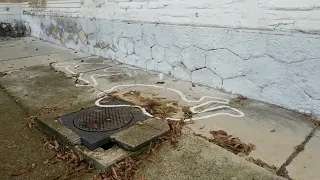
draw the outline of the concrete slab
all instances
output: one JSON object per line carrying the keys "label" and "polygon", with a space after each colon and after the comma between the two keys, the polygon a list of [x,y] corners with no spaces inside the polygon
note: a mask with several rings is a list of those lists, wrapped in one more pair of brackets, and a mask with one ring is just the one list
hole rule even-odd
{"label": "concrete slab", "polygon": [[243,112],[244,112],[245,116],[240,118],[236,118],[228,116],[218,116],[198,121],[193,124],[187,125],[193,130],[208,137],[213,137],[208,131],[215,130],[223,130],[239,138],[244,142],[253,144],[257,147],[250,155],[251,157],[258,158],[265,162],[278,168],[282,165],[293,151],[296,146],[303,142],[305,138],[314,127],[312,123],[308,121],[308,117],[294,112],[270,105],[254,101],[248,100],[243,107],[236,107]]}
{"label": "concrete slab", "polygon": [[26,68],[22,71],[16,71],[11,73],[4,76],[0,79],[1,86],[13,96],[26,108],[30,111],[39,113],[43,111],[62,109],[87,102],[89,102],[96,98],[96,94],[94,90],[88,87],[82,88],[78,88],[74,86],[74,80],[70,78],[67,78],[62,74],[53,70],[48,66],[35,66],[33,67]]}
{"label": "concrete slab", "polygon": [[292,161],[290,165],[286,167],[289,177],[295,180],[318,180],[320,176],[319,167],[319,161],[320,143],[319,145],[320,139],[320,132],[319,130],[315,132],[315,134],[309,141],[306,145],[303,151],[299,153],[297,157]]}
{"label": "concrete slab", "polygon": [[0,37],[0,47],[7,47],[23,44],[38,42],[42,41],[38,39],[33,37],[26,37],[16,38],[4,37]]}
{"label": "concrete slab", "polygon": [[110,136],[111,140],[116,143],[121,147],[127,150],[131,151],[135,151],[149,145],[150,142],[154,140],[158,137],[170,131],[170,127],[169,126],[165,120],[153,119],[149,119],[144,121],[140,124],[137,124],[129,128],[119,132]]}
{"label": "concrete slab", "polygon": [[[165,77],[165,84],[155,84],[160,79],[156,73],[146,72],[131,66],[124,65],[107,60],[104,64],[97,64],[86,66],[70,66],[75,73],[84,73],[81,78],[88,81],[88,87],[75,87],[74,79],[68,78],[46,66],[38,66],[26,68],[21,71],[15,71],[0,78],[0,83],[3,88],[16,99],[19,103],[30,111],[39,113],[54,109],[59,109],[48,116],[42,116],[47,120],[65,113],[64,106],[75,106],[79,107],[93,100],[99,92],[113,88],[114,86],[139,83],[162,87],[164,89],[147,86],[116,88],[123,91],[137,90],[143,93],[152,93],[167,99],[177,101],[182,104],[191,107],[207,102],[211,99],[205,96],[210,96],[232,100],[235,96],[202,86],[195,85],[189,82],[179,81],[169,77]],[[230,107],[235,108],[244,113],[244,117],[235,117],[220,115],[196,121],[188,126],[195,132],[210,137],[209,131],[222,129],[233,135],[238,137],[244,142],[249,142],[256,145],[256,150],[249,155],[260,159],[279,168],[286,160],[293,151],[296,146],[300,144],[314,127],[308,120],[306,116],[277,107],[254,101],[248,100],[242,105],[235,103],[229,104]],[[165,148],[159,158],[165,161],[155,163],[144,171],[147,175],[147,179],[157,179],[152,173],[158,173],[157,177],[165,179],[187,179],[191,177],[195,179],[213,179],[209,177],[217,177],[217,179],[251,179],[256,176],[260,179],[271,179],[278,178],[266,173],[260,173],[256,166],[248,165],[246,161],[225,151],[217,149],[213,144],[208,145],[206,140],[195,137],[191,134],[182,142],[181,152],[172,152]],[[23,45],[18,43],[16,49],[12,47],[6,47],[0,48],[1,55],[0,60],[1,66],[11,58],[18,58],[27,56],[41,56],[47,53],[61,52],[67,50],[44,42],[32,43],[27,48]],[[309,178],[318,177],[317,173],[310,170],[308,175],[299,176],[301,167],[300,163],[308,160],[301,155],[293,166],[288,166],[289,173],[294,177]],[[78,58],[80,59],[63,62],[69,63],[96,62],[104,62],[105,59]],[[194,117],[203,117],[217,113],[225,113],[231,109],[224,109],[196,114]],[[104,76],[115,72],[125,74],[124,76],[114,77]],[[305,157],[317,157],[313,151],[305,151]],[[214,103],[203,108],[216,107],[224,104]],[[166,88],[173,88],[182,93],[184,98],[178,93]],[[105,75],[95,77],[96,85],[92,78],[94,74],[101,74]],[[197,147],[201,147],[201,152],[192,153]],[[64,66],[61,71],[71,74]],[[44,48],[36,50],[42,43]],[[228,114],[235,114],[234,109]],[[105,67],[110,68],[106,73]],[[294,170],[296,166],[300,171]],[[31,64],[36,60],[30,60]],[[311,161],[310,166],[315,162]],[[116,157],[125,157],[121,155]],[[216,161],[221,156],[220,160]]]}
{"label": "concrete slab", "polygon": [[242,158],[231,153],[201,138],[194,136],[190,130],[185,130],[176,148],[174,148],[168,143],[155,152],[157,154],[147,158],[150,160],[144,164],[142,168],[138,173],[136,177],[144,176],[147,179],[168,180],[166,179],[185,180],[192,180],[196,179],[207,180],[235,180],[233,179],[242,180],[251,180],[255,179],[260,180],[284,180],[284,179],[273,174],[266,170],[248,162]]}
{"label": "concrete slab", "polygon": [[[196,133],[200,133],[211,138],[210,130],[218,130],[222,129],[235,136],[237,136],[245,142],[249,142],[256,145],[256,149],[250,156],[260,159],[271,165],[274,165],[279,168],[286,160],[296,146],[301,143],[314,126],[308,121],[308,117],[297,113],[270,105],[254,101],[248,100],[242,107],[235,104],[230,106],[244,112],[245,116],[237,118],[223,115],[212,117],[197,121],[193,124],[189,125]],[[108,90],[120,85],[136,84],[136,83],[174,89],[180,91],[189,101],[196,101],[206,96],[221,98],[231,100],[237,96],[231,95],[214,89],[203,86],[193,84],[189,82],[181,81],[168,77],[164,78],[164,84],[156,84],[159,79],[157,74],[136,70],[135,74],[127,68],[120,68],[120,72],[130,72],[134,75],[130,78],[119,78],[117,82],[112,82],[107,78],[103,76],[94,78],[97,83],[93,85],[102,91]],[[129,87],[125,86],[113,89],[127,92],[133,90],[139,91],[143,93],[156,94],[160,97],[176,101],[182,105],[194,106],[209,101],[209,97],[197,103],[184,101],[179,94],[170,90],[152,87],[139,86]],[[89,85],[93,84],[92,75],[99,75],[107,74],[103,69],[86,72],[81,78],[87,80]],[[219,111],[209,112],[195,115],[195,117],[200,117],[209,115],[213,113],[222,113],[231,109]],[[85,71],[80,67],[79,70],[75,69],[76,72]],[[215,104],[211,107],[216,107],[223,104]],[[173,118],[182,118],[175,115]],[[115,65],[116,69],[120,65]],[[100,67],[97,64],[96,68]]]}
{"label": "concrete slab", "polygon": [[73,59],[78,58],[86,57],[89,55],[88,54],[80,52],[69,50],[65,51],[44,55],[35,56],[24,58],[14,59],[12,60],[2,61],[3,66],[0,66],[0,71],[10,71],[28,67],[39,65],[49,65],[50,63],[64,61]]}
{"label": "concrete slab", "polygon": [[42,42],[38,42],[23,44],[16,45],[12,47],[1,47],[0,50],[1,58],[0,56],[0,61],[10,60],[18,58],[23,58],[41,55],[50,54],[64,51],[68,50],[67,48],[56,45],[49,43],[41,41]]}
{"label": "concrete slab", "polygon": [[83,146],[75,146],[75,150],[79,152],[85,156],[88,160],[92,162],[94,167],[99,170],[106,171],[106,170],[110,170],[113,165],[119,161],[129,156],[136,155],[140,153],[141,153],[141,151],[133,152],[124,150],[124,149],[117,147],[119,146],[114,146],[109,149],[105,150],[101,148],[96,149],[92,151],[88,149]]}

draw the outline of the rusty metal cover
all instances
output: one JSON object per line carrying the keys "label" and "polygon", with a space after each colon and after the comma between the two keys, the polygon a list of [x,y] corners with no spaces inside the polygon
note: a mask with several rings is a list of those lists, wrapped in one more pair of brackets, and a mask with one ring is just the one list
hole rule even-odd
{"label": "rusty metal cover", "polygon": [[126,109],[120,107],[114,108],[107,108],[97,107],[99,108],[89,109],[85,110],[80,113],[74,118],[73,122],[76,127],[84,131],[97,132],[105,131],[103,132],[119,129],[127,125],[132,121],[134,117],[132,113]]}
{"label": "rusty metal cover", "polygon": [[[60,118],[61,123],[67,127],[72,130],[81,137],[82,144],[92,150],[107,144],[111,142],[109,137],[116,132],[120,131],[133,125],[138,121],[142,121],[148,119],[139,109],[130,107],[103,108],[95,106],[93,107],[87,108],[73,113],[62,116]],[[106,104],[115,104],[113,105],[122,104],[130,104],[130,103],[123,101],[115,99],[110,99],[106,98],[103,103]]]}

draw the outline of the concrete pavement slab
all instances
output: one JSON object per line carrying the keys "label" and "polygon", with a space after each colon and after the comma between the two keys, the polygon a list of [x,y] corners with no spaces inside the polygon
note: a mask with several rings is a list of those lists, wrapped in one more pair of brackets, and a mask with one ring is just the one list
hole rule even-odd
{"label": "concrete pavement slab", "polygon": [[318,180],[320,176],[319,167],[319,161],[320,143],[319,145],[320,139],[320,130],[316,131],[313,137],[309,140],[305,146],[303,151],[298,154],[296,158],[293,159],[293,160],[286,168],[288,172],[289,177],[295,180]]}
{"label": "concrete pavement slab", "polygon": [[[237,136],[245,142],[249,142],[256,145],[256,150],[252,152],[251,156],[257,159],[260,159],[269,164],[274,165],[279,168],[286,160],[296,146],[301,143],[314,126],[308,121],[308,117],[291,111],[267,104],[249,100],[243,105],[229,104],[230,108],[235,108],[243,112],[246,116],[237,118],[223,115],[203,119],[195,122],[188,126],[198,133],[200,133],[208,137],[212,137],[209,131],[222,129],[235,136]],[[194,106],[201,103],[211,100],[208,98],[200,102],[185,102],[178,93],[165,89],[153,87],[137,86],[127,87],[122,85],[134,84],[136,83],[174,89],[180,91],[189,101],[196,101],[207,96],[221,98],[231,100],[237,97],[214,89],[203,86],[193,84],[189,82],[179,81],[169,77],[165,77],[164,84],[156,84],[159,79],[158,74],[140,71],[132,76],[132,78],[120,78],[116,81],[112,81],[105,77],[95,77],[97,82],[94,86],[102,91],[108,90],[120,85],[121,87],[113,89],[125,92],[134,91],[138,91],[147,94],[157,94],[157,97],[162,97],[170,100],[174,100],[183,105]],[[107,74],[101,68],[100,70],[90,71],[83,74],[82,79],[88,80],[88,85],[93,85],[92,75],[97,74]],[[209,112],[193,115],[197,117],[209,116],[213,113],[225,113],[223,112],[236,113],[231,109],[224,109],[214,112]],[[122,67],[121,72],[130,72],[130,70]],[[225,104],[215,103],[210,106],[215,107]],[[178,119],[178,116],[173,117]]]}
{"label": "concrete pavement slab", "polygon": [[0,57],[0,61],[10,60],[18,58],[23,58],[41,55],[50,54],[64,51],[68,50],[67,48],[41,41],[39,42],[38,42],[23,44],[16,45],[12,47],[2,47],[0,48],[0,52],[1,56]]}
{"label": "concrete pavement slab", "polygon": [[250,100],[248,100],[243,107],[236,107],[243,112],[244,112],[245,116],[240,118],[236,118],[228,116],[218,116],[198,121],[188,126],[197,133],[203,134],[208,137],[213,137],[208,131],[215,130],[223,130],[239,138],[246,143],[253,143],[257,148],[251,152],[250,156],[263,161],[278,168],[283,164],[293,151],[296,146],[303,142],[306,137],[314,127],[312,123],[308,121],[308,117],[294,112],[270,105]]}
{"label": "concrete pavement slab", "polygon": [[148,119],[142,122],[122,131],[116,133],[110,136],[111,140],[115,142],[121,147],[127,150],[131,151],[135,151],[147,146],[151,143],[150,142],[154,140],[160,136],[170,131],[170,128],[167,122],[168,121],[156,119],[151,118],[153,119]]}
{"label": "concrete pavement slab", "polygon": [[64,51],[45,55],[33,56],[25,58],[21,58],[10,60],[0,62],[4,65],[0,67],[0,71],[10,71],[28,67],[39,65],[48,65],[52,63],[57,62],[74,59],[77,58],[86,57],[89,55],[88,54],[80,52],[68,50]]}
{"label": "concrete pavement slab", "polygon": [[255,179],[260,180],[284,180],[284,178],[279,177],[262,168],[250,163],[242,158],[231,153],[201,138],[194,136],[190,130],[185,130],[182,135],[176,148],[174,148],[168,143],[159,149],[154,156],[148,157],[149,161],[144,166],[138,173],[136,177],[144,176],[147,179],[168,180],[166,179],[185,180],[193,180],[197,179],[206,180],[251,180]]}
{"label": "concrete pavement slab", "polygon": [[56,109],[62,109],[66,106],[72,106],[90,101],[96,98],[94,90],[89,88],[78,88],[74,86],[74,82],[72,78],[67,78],[62,74],[53,70],[48,66],[34,66],[32,67],[26,68],[22,71],[16,71],[11,73],[4,76],[0,79],[1,86],[13,96],[24,106],[31,112],[36,112],[49,110]]}
{"label": "concrete pavement slab", "polygon": [[38,39],[33,37],[26,37],[16,38],[4,37],[0,37],[0,47],[7,47],[23,44],[38,42],[42,41]]}

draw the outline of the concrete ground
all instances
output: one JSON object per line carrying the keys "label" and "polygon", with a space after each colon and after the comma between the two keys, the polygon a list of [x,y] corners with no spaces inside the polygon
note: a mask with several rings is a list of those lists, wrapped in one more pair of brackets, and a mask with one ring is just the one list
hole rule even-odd
{"label": "concrete ground", "polygon": [[[236,109],[225,108],[218,111],[221,113],[229,113],[229,115],[220,115],[204,118],[213,115],[211,111],[198,114],[193,117],[201,118],[186,126],[177,150],[165,145],[156,156],[152,157],[152,161],[140,171],[138,175],[145,175],[147,179],[195,179],[281,179],[278,176],[245,160],[245,157],[239,157],[213,144],[202,138],[193,136],[192,132],[211,138],[209,131],[220,129],[240,138],[244,142],[255,144],[256,148],[249,156],[261,160],[270,165],[276,166],[280,175],[287,178],[306,180],[316,180],[320,175],[316,168],[319,164],[317,150],[320,150],[320,145],[316,143],[319,138],[319,132],[307,116],[271,105],[251,100],[246,100],[239,102],[234,100],[237,96],[224,93],[220,91],[167,77],[164,78],[164,84],[156,84],[159,79],[157,74],[94,56],[61,47],[30,37],[15,39],[0,39],[0,71],[9,73],[0,78],[0,86],[29,113],[40,113],[41,117],[49,121],[54,121],[57,116],[65,113],[74,111],[86,106],[92,105],[98,94],[119,85],[138,84],[145,84],[155,86],[127,86],[114,89],[125,92],[133,90],[148,94],[155,94],[159,97],[177,101],[180,105],[195,106],[211,100],[205,97],[203,101],[194,102],[204,96],[210,96],[232,100],[229,106]],[[178,93],[162,87],[171,88],[180,91],[188,101],[186,102]],[[238,115],[238,111],[244,112],[244,117],[233,117]],[[218,103],[203,108],[218,107]],[[13,116],[3,120],[13,122],[7,119],[15,119]],[[73,77],[78,77],[77,86]]]}

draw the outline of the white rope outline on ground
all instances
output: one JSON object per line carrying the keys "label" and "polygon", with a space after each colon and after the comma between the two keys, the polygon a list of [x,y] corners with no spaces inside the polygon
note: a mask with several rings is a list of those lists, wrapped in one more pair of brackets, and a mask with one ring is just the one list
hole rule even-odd
{"label": "white rope outline on ground", "polygon": [[[99,93],[97,97],[101,97],[101,95],[110,93],[116,89],[126,87],[132,87],[136,86],[145,87],[150,87],[172,91],[176,93],[180,96],[182,100],[188,103],[201,103],[197,105],[190,107],[190,111],[194,114],[207,113],[205,112],[216,111],[222,109],[229,109],[235,111],[238,115],[224,112],[214,113],[204,116],[196,117],[188,119],[184,119],[184,121],[193,121],[205,119],[221,115],[225,115],[233,117],[243,117],[244,113],[238,109],[228,106],[230,100],[218,97],[208,96],[202,96],[197,100],[191,100],[187,99],[185,95],[181,91],[171,88],[156,85],[144,84],[125,84],[123,85],[117,85],[109,89]],[[77,86],[95,86],[99,84],[94,77],[107,77],[117,75],[127,74],[130,78],[131,77],[138,74],[135,70],[133,76],[131,73],[121,72],[122,68],[116,67],[109,67],[102,70],[107,73],[112,73],[110,74],[94,74],[90,75],[90,79],[92,80],[93,84],[89,85],[90,82],[82,77],[85,73],[79,73],[78,79],[83,81],[87,83],[86,85],[77,84]],[[158,118],[160,117],[155,117],[151,114],[147,112],[145,108],[135,105],[104,105],[99,102],[105,98],[103,97],[95,101],[95,105],[101,107],[128,107],[139,108],[146,116],[151,117]],[[74,68],[79,67],[79,65],[100,64],[106,64],[104,63],[68,63],[64,64],[58,63],[54,67],[63,68],[72,74],[78,74],[69,69],[72,64]],[[215,103],[226,104],[220,106],[208,108],[203,108],[203,110],[197,111],[196,109]],[[182,119],[168,117],[165,119],[170,120],[179,121]],[[120,71],[108,71],[108,69],[120,69]],[[203,103],[202,102],[206,100],[210,100]],[[129,69],[129,67],[123,67]],[[130,69],[134,71],[134,68]]]}

